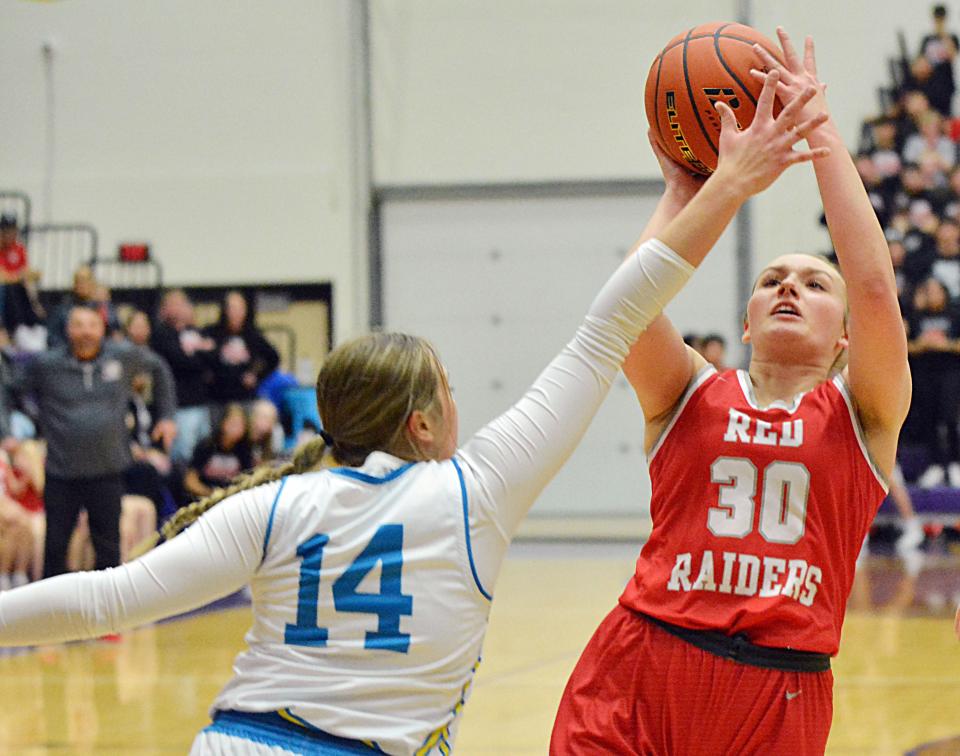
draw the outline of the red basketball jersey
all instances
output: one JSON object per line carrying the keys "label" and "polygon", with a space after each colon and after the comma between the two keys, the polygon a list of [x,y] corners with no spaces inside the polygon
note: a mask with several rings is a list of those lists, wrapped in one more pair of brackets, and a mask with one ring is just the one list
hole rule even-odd
{"label": "red basketball jersey", "polygon": [[620,599],[621,605],[687,628],[719,630],[727,634],[745,633],[753,644],[833,654],[838,648],[845,606],[855,573],[855,562],[869,526],[886,494],[886,484],[869,458],[848,389],[840,375],[795,398],[789,405],[781,401],[761,409],[754,397],[751,380],[745,371],[716,372],[710,367],[699,374],[680,401],[675,415],[650,452],[652,532],[638,559],[636,571]]}

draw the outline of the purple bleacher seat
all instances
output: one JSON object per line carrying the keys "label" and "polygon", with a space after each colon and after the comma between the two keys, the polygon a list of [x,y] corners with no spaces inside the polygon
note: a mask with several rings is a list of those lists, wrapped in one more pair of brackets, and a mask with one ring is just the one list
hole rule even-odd
{"label": "purple bleacher seat", "polygon": [[[908,487],[915,510],[919,515],[960,515],[960,489],[945,487],[936,487],[928,489],[912,487]],[[889,496],[880,508],[879,513],[885,515],[897,515],[897,510]]]}

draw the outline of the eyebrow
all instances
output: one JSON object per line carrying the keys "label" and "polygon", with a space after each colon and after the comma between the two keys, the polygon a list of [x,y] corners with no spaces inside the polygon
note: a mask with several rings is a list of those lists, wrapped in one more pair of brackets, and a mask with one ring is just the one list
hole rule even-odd
{"label": "eyebrow", "polygon": [[[831,278],[833,277],[830,271],[816,267],[807,267],[797,270],[802,275],[817,274],[821,274]],[[762,270],[759,277],[762,277],[769,272],[773,272],[781,274],[793,270],[785,266],[771,266]]]}

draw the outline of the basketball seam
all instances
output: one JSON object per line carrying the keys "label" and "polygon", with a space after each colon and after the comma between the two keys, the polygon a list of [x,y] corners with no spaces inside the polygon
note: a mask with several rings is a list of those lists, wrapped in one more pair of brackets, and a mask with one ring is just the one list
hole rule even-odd
{"label": "basketball seam", "polygon": [[657,71],[655,83],[654,102],[654,110],[655,122],[660,144],[666,150],[666,143],[662,133],[662,129],[661,120],[659,112],[659,96],[660,76],[662,67],[663,58],[661,54],[657,62]]}
{"label": "basketball seam", "polygon": [[[751,45],[758,44],[756,41],[730,34],[721,34],[719,37]],[[660,57],[679,45],[684,44],[688,39],[686,38],[666,47],[659,53]],[[716,35],[712,34],[703,34],[689,37],[690,41],[713,38]]]}
{"label": "basketball seam", "polygon": [[725,60],[722,54],[719,41],[720,37],[719,33],[714,36],[714,44],[716,56],[721,64],[730,76],[736,83],[756,109],[757,101],[752,94],[730,67]]}
{"label": "basketball seam", "polygon": [[690,104],[696,118],[702,134],[707,143],[716,156],[719,154],[718,149],[714,144],[709,134],[706,130],[695,99],[688,71],[687,58],[688,40],[684,40],[684,46],[682,52],[682,60],[684,79]]}

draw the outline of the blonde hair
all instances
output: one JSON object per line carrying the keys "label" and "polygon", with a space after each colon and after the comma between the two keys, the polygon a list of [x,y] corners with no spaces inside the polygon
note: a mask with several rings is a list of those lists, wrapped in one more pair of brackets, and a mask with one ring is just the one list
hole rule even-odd
{"label": "blonde hair", "polygon": [[139,556],[157,544],[162,536],[167,541],[199,518],[204,512],[228,497],[259,485],[275,481],[288,475],[304,473],[320,467],[328,450],[336,462],[349,466],[359,466],[372,451],[381,450],[406,459],[422,459],[423,455],[406,432],[406,421],[415,410],[427,413],[437,411],[440,390],[449,391],[445,373],[434,349],[425,340],[404,334],[383,333],[367,335],[344,343],[329,354],[318,376],[316,390],[318,407],[323,427],[322,434],[303,445],[289,462],[280,466],[265,464],[236,479],[230,486],[216,490],[208,496],[179,510],[152,536],[136,546],[130,555]]}

